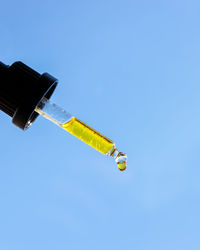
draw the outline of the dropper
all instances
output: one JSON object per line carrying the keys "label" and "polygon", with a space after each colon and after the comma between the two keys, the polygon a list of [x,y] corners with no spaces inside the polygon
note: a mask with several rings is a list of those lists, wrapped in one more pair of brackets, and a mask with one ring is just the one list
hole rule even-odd
{"label": "dropper", "polygon": [[47,73],[41,74],[21,62],[16,62],[9,66],[1,62],[0,63],[0,109],[8,115],[12,117],[12,121],[15,125],[24,130],[28,129],[38,116],[39,114],[51,121],[78,138],[101,153],[105,155],[114,157],[120,171],[122,171],[126,169],[127,156],[116,148],[114,142],[109,139],[87,125],[60,107],[49,101],[49,100],[57,85],[58,81],[55,77]]}
{"label": "dropper", "polygon": [[116,148],[114,142],[87,125],[69,113],[57,105],[53,103],[44,97],[39,103],[35,109],[35,113],[36,112],[47,119],[51,121],[62,128],[78,138],[101,153],[105,155],[114,157],[118,167],[118,169],[122,171],[126,169],[127,156]]}

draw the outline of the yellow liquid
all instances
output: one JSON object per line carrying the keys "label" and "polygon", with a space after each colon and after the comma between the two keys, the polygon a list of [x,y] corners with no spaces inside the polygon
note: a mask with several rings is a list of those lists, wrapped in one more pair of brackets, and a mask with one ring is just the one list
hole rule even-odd
{"label": "yellow liquid", "polygon": [[126,161],[125,161],[121,163],[117,163],[118,168],[120,171],[124,171],[126,169],[126,165],[127,165]]}
{"label": "yellow liquid", "polygon": [[61,127],[84,142],[95,149],[103,154],[109,154],[114,148],[114,143],[109,139],[102,135],[98,132],[82,122],[78,119],[74,117],[71,120],[66,123],[62,124]]}

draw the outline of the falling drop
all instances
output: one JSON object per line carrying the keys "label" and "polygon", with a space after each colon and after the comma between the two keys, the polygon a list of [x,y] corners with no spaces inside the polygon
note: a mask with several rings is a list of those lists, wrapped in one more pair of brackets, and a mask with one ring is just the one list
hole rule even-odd
{"label": "falling drop", "polygon": [[126,161],[125,161],[121,163],[117,163],[118,168],[120,171],[124,171],[126,168]]}

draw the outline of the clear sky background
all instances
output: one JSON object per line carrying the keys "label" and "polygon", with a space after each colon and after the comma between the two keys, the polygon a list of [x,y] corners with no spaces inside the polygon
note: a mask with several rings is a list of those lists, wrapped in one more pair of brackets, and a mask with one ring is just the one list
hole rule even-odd
{"label": "clear sky background", "polygon": [[0,112],[0,250],[7,250],[123,250],[177,250],[200,249],[200,111],[200,2],[196,0],[138,1],[131,0],[71,1],[21,1],[0,0],[0,60],[7,64],[20,60],[40,72],[48,72],[59,79],[59,84],[51,100],[115,141],[118,148],[128,154],[128,167],[126,172],[119,172],[112,158],[102,155],[50,122],[41,117],[37,119],[30,129],[24,132],[13,125],[9,116]]}

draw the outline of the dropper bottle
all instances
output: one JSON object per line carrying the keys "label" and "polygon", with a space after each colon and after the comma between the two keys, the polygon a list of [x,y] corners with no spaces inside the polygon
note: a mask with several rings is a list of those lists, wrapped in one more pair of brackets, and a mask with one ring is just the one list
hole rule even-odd
{"label": "dropper bottle", "polygon": [[0,109],[12,117],[12,120],[14,124],[24,130],[30,127],[30,126],[39,114],[56,124],[101,153],[105,155],[114,157],[118,167],[118,169],[122,171],[126,169],[127,156],[116,148],[114,142],[109,139],[87,125],[54,103],[50,102],[49,100],[57,85],[57,79],[47,73],[41,75],[21,62],[16,62],[9,67],[0,62]]}

